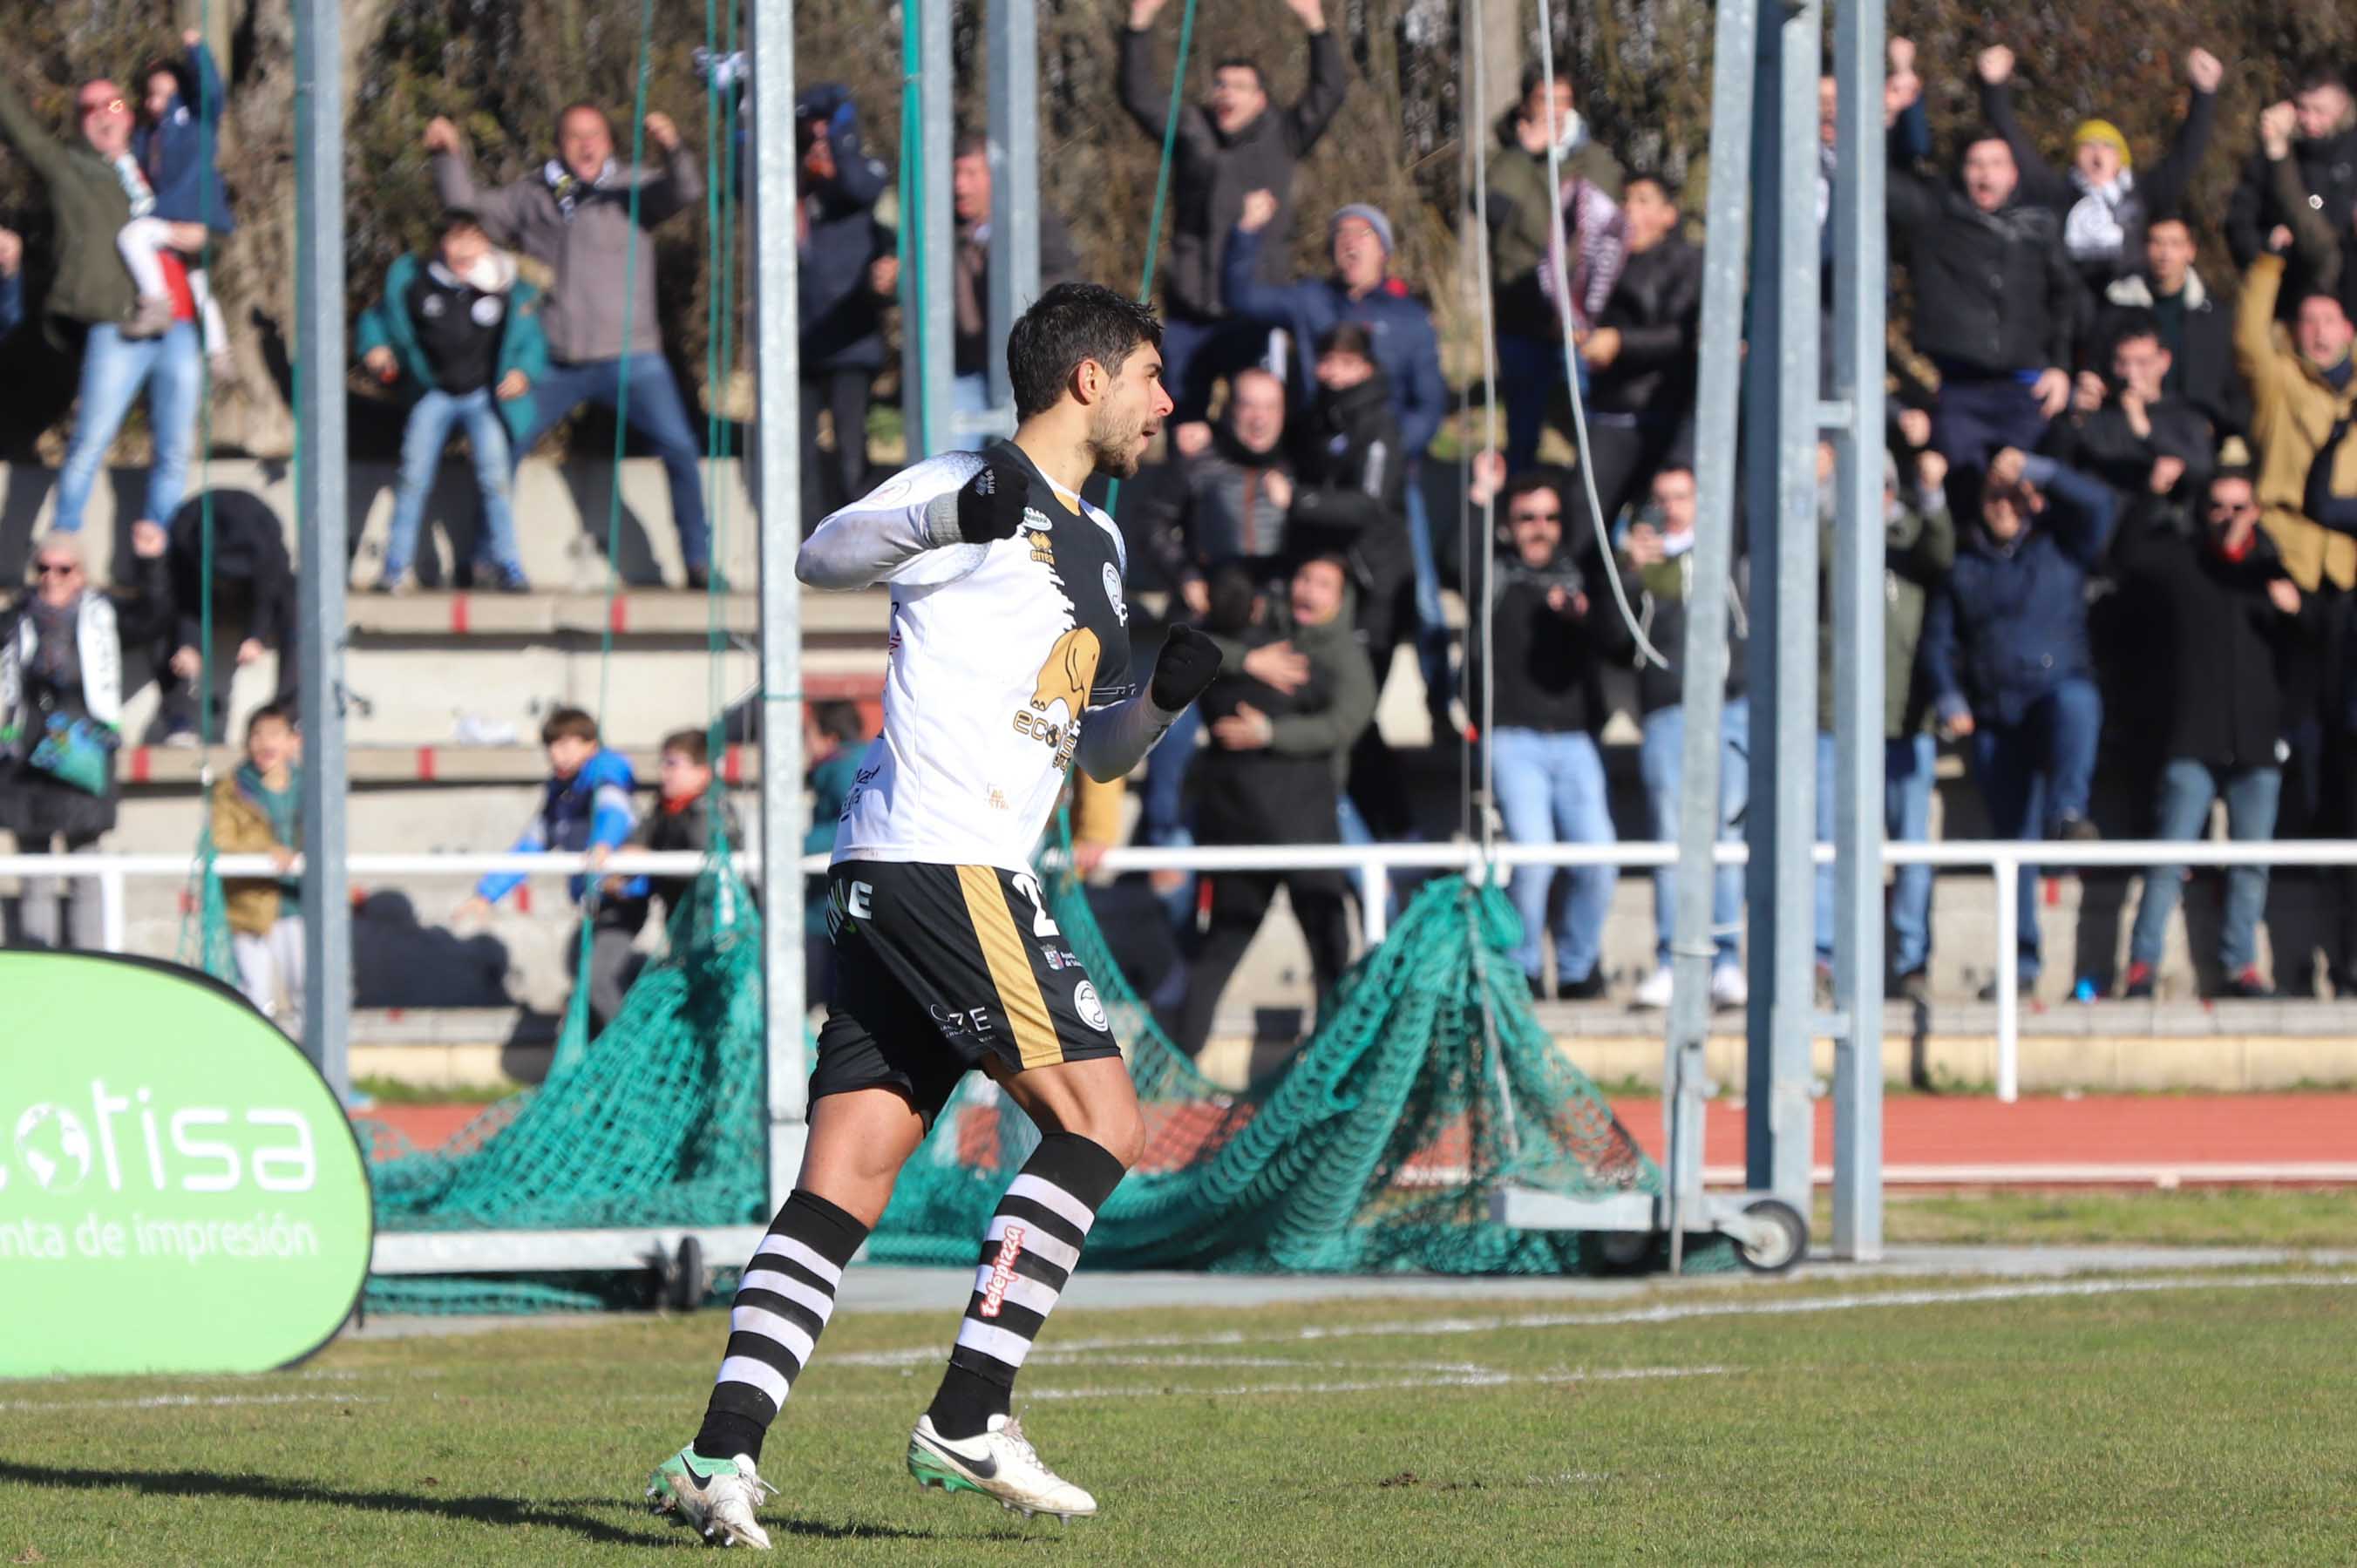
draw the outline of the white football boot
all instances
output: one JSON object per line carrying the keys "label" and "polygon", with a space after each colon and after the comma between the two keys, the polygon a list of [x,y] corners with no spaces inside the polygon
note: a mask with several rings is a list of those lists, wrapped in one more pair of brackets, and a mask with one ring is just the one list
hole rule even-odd
{"label": "white football boot", "polygon": [[692,1453],[692,1447],[684,1447],[662,1464],[651,1476],[646,1493],[654,1512],[674,1514],[701,1533],[705,1540],[726,1547],[742,1545],[763,1551],[771,1550],[770,1539],[755,1516],[762,1498],[777,1490],[759,1477],[753,1461],[746,1455],[716,1460]]}
{"label": "white football boot", "polygon": [[946,1492],[971,1490],[993,1498],[1028,1519],[1039,1512],[1056,1516],[1060,1522],[1094,1515],[1098,1507],[1091,1494],[1053,1474],[1023,1435],[1018,1421],[1007,1416],[991,1415],[985,1434],[955,1443],[938,1434],[929,1414],[920,1418],[913,1431],[907,1456],[907,1467],[921,1487],[940,1487]]}

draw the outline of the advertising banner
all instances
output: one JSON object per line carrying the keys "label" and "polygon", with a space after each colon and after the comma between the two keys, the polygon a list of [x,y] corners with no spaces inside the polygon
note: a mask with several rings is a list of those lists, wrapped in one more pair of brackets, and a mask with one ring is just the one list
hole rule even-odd
{"label": "advertising banner", "polygon": [[199,972],[156,962],[95,954],[0,951],[0,1377],[134,1372],[226,1373],[267,1370],[304,1358],[333,1337],[357,1303],[372,1245],[371,1197],[364,1161],[344,1111],[302,1051],[233,991]]}

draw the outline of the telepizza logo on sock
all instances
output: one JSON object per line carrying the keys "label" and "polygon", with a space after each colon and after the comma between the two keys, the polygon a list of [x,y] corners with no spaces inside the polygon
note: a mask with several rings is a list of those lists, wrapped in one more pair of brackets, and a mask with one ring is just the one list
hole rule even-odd
{"label": "telepizza logo on sock", "polygon": [[979,1308],[981,1316],[994,1318],[1000,1315],[1005,1295],[1016,1278],[1013,1263],[1021,1253],[1027,1228],[1019,1224],[1008,1224],[1002,1236],[1000,1249]]}

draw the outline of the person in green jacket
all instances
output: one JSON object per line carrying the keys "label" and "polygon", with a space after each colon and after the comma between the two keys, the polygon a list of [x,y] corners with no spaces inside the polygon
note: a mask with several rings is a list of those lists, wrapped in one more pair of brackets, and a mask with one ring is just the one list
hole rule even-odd
{"label": "person in green jacket", "polygon": [[360,318],[357,341],[363,367],[386,385],[400,385],[413,400],[406,424],[393,519],[376,592],[404,592],[424,511],[453,425],[465,425],[481,500],[482,526],[475,543],[476,567],[504,593],[529,591],[518,557],[511,497],[511,442],[521,440],[533,420],[532,387],[547,377],[548,349],[539,318],[540,292],[520,274],[514,257],[493,247],[476,214],[457,208],[445,214],[434,256],[404,255],[389,267],[383,298]]}
{"label": "person in green jacket", "polygon": [[[1885,833],[1894,843],[1928,841],[1936,752],[1928,684],[1918,677],[1917,656],[1929,596],[1956,561],[1957,532],[1943,499],[1947,464],[1939,453],[1927,448],[1911,455],[1912,486],[1889,451],[1883,454],[1885,527],[1884,623]],[[1835,541],[1831,510],[1832,449],[1821,444],[1819,455],[1821,540],[1817,794],[1818,837],[1829,841],[1834,832],[1835,645],[1833,628]],[[1927,999],[1932,867],[1909,864],[1895,869],[1889,902],[1890,945],[1888,966],[1895,992],[1912,1002]],[[1816,876],[1816,931],[1820,961],[1830,962],[1833,949],[1834,890],[1832,866],[1824,865]]]}
{"label": "person in green jacket", "polygon": [[[1487,220],[1491,237],[1500,392],[1507,405],[1507,460],[1509,472],[1525,472],[1534,462],[1543,423],[1563,388],[1563,349],[1559,308],[1542,287],[1542,277],[1553,252],[1555,214],[1578,197],[1583,210],[1590,199],[1616,205],[1623,195],[1623,169],[1576,110],[1568,62],[1559,63],[1553,72],[1553,98],[1543,69],[1536,61],[1525,70],[1518,105],[1497,122],[1487,181]],[[1583,242],[1582,226],[1566,211],[1566,242],[1578,252]],[[1554,144],[1560,188],[1551,178],[1549,148]]]}
{"label": "person in green jacket", "polygon": [[[84,81],[76,91],[78,134],[58,137],[38,121],[14,85],[0,78],[0,139],[12,146],[45,185],[54,220],[56,265],[43,306],[46,336],[59,349],[81,349],[76,428],[59,477],[53,529],[77,534],[109,448],[133,403],[145,392],[154,446],[141,522],[163,523],[180,505],[192,451],[203,371],[201,343],[193,298],[184,291],[174,299],[167,317],[137,321],[137,292],[116,248],[118,233],[132,218],[150,215],[156,197],[132,150],[134,115],[124,90],[105,78]],[[179,238],[202,243],[200,231]]]}

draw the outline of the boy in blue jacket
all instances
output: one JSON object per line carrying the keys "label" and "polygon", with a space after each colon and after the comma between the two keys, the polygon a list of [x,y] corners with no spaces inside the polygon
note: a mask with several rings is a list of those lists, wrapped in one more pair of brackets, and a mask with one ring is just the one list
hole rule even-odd
{"label": "boy in blue jacket", "polygon": [[[199,314],[204,348],[217,377],[227,373],[229,350],[225,319],[210,288],[207,271],[188,263],[205,245],[207,231],[224,239],[235,230],[216,163],[219,126],[225,102],[224,84],[199,31],[184,32],[186,77],[180,63],[160,59],[142,72],[142,120],[132,134],[132,151],[153,202],[136,215],[118,234],[118,250],[140,293],[139,311],[124,331],[126,337],[154,336],[168,330],[174,317],[163,256],[173,252],[186,270],[186,281]],[[199,102],[187,102],[192,85]]]}
{"label": "boy in blue jacket", "polygon": [[[594,868],[630,838],[635,826],[634,774],[625,756],[602,746],[597,720],[584,710],[558,706],[544,720],[542,735],[551,770],[540,807],[512,847],[514,853],[588,852]],[[567,888],[592,930],[588,983],[593,1034],[619,1012],[634,940],[647,917],[650,890],[646,877],[630,877],[618,894],[606,894],[594,875],[575,874]],[[460,924],[479,924],[489,917],[494,905],[526,879],[521,873],[486,875],[453,917]]]}
{"label": "boy in blue jacket", "polygon": [[522,593],[530,588],[519,563],[511,498],[511,443],[523,438],[535,415],[531,389],[549,374],[549,347],[539,318],[540,292],[520,274],[514,256],[493,247],[479,220],[471,211],[455,209],[445,215],[435,256],[403,255],[388,270],[384,296],[359,320],[357,341],[363,367],[387,385],[400,384],[413,400],[404,432],[401,471],[386,553],[376,592],[404,592],[425,505],[453,425],[466,428],[481,501],[482,526],[475,543],[475,564],[501,592]]}

